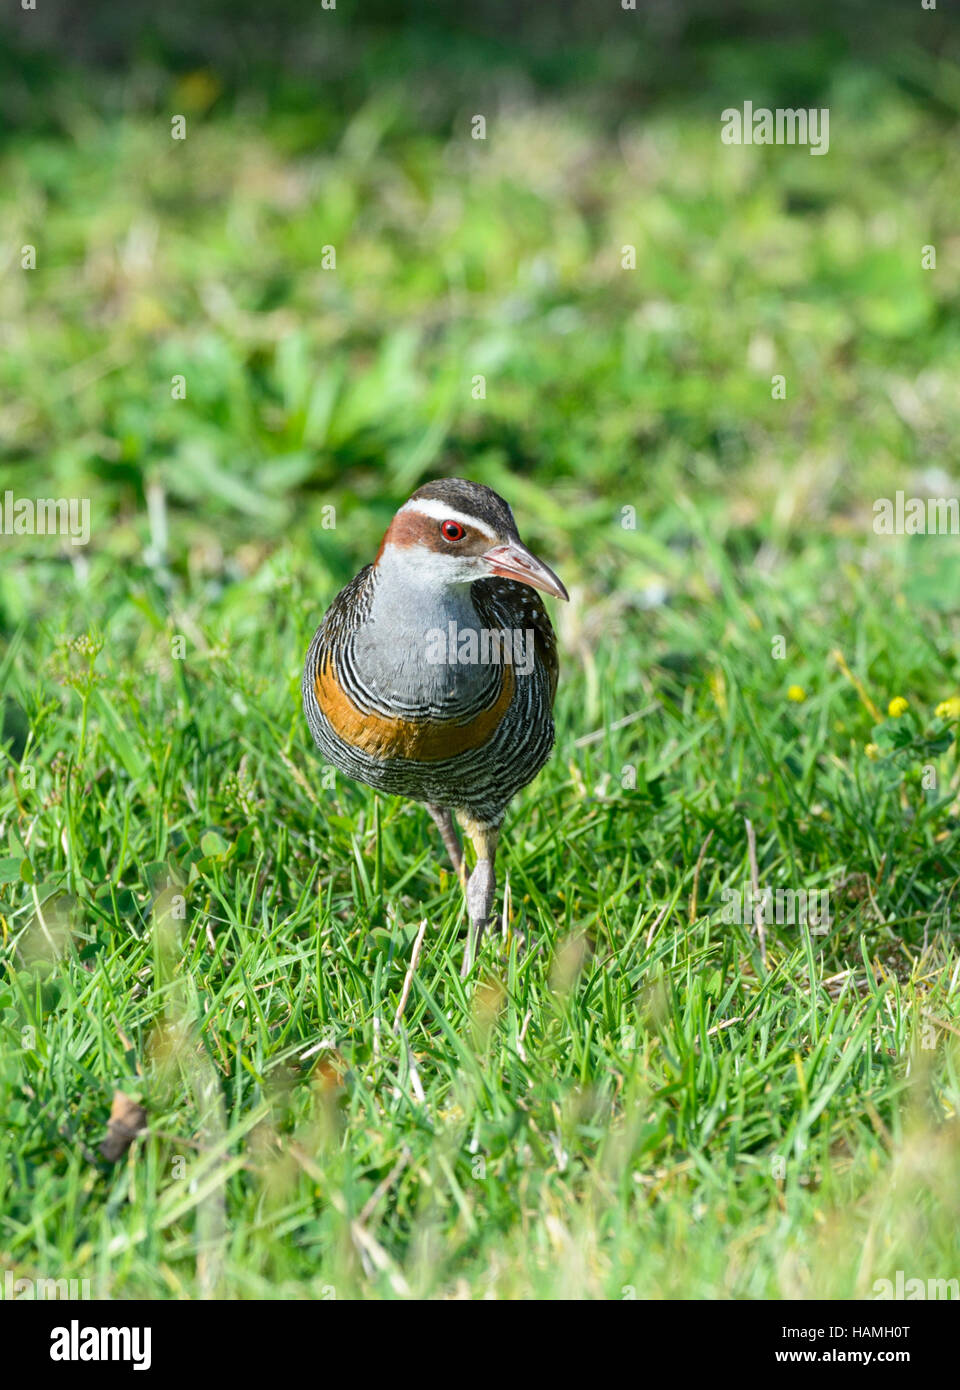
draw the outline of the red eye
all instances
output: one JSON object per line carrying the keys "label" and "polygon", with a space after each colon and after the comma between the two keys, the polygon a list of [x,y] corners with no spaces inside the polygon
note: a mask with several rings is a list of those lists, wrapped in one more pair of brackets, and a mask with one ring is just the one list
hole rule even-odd
{"label": "red eye", "polygon": [[465,528],[454,520],[447,520],[441,524],[440,530],[444,538],[449,541],[458,541],[465,536]]}

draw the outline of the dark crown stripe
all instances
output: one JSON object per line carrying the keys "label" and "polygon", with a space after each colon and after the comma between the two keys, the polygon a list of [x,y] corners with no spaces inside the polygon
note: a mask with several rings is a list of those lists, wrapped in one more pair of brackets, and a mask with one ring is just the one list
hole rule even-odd
{"label": "dark crown stripe", "polygon": [[464,479],[448,478],[426,484],[416,491],[409,500],[434,499],[445,502],[458,511],[472,515],[501,533],[516,537],[518,533],[512,513],[505,500],[490,488]]}

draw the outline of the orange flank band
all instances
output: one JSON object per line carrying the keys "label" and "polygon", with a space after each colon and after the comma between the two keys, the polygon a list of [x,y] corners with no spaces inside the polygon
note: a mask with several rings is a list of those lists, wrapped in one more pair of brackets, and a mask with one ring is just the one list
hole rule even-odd
{"label": "orange flank band", "polygon": [[500,692],[494,704],[464,724],[426,720],[395,719],[375,713],[367,714],[354,705],[339,684],[330,661],[325,659],[317,672],[314,687],[320,710],[336,734],[348,745],[380,759],[402,758],[420,762],[441,761],[480,747],[493,735],[508,710],[515,691],[515,678],[512,666],[505,663]]}

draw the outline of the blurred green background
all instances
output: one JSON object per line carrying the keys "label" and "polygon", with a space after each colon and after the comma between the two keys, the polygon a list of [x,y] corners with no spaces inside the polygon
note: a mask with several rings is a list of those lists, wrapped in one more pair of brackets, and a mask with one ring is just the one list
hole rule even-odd
{"label": "blurred green background", "polygon": [[[395,506],[425,475],[466,472],[502,488],[541,531],[568,531],[572,564],[599,590],[688,584],[695,538],[681,503],[691,497],[718,541],[745,557],[842,535],[854,548],[867,538],[874,496],[921,489],[950,470],[959,417],[957,184],[950,160],[960,100],[955,38],[944,12],[887,6],[672,5],[535,7],[519,19],[508,5],[356,5],[344,0],[331,12],[314,5],[124,5],[15,11],[2,20],[0,230],[0,452],[3,481],[19,494],[89,495],[95,524],[89,564],[140,566],[151,550],[145,492],[166,501],[170,569],[227,582],[255,570],[278,545],[307,546],[344,579],[369,552]],[[748,98],[756,105],[830,106],[831,152],[720,145],[719,112]],[[8,624],[47,608],[46,585],[59,579],[47,545],[9,550],[4,552],[0,613]],[[624,504],[638,508],[637,532],[612,524]],[[321,506],[337,505],[337,537],[320,530]],[[37,270],[20,270],[21,245],[37,246]],[[771,399],[772,374],[786,376],[786,401]],[[474,114],[487,118],[487,140],[470,139]],[[920,268],[925,244],[937,247],[937,271]],[[186,140],[170,138],[172,115],[186,116]],[[636,246],[636,271],[620,268],[623,245]],[[321,269],[321,247],[336,247],[336,270]],[[173,375],[186,377],[186,399],[170,399]],[[486,400],[472,398],[475,375],[486,377]]]}

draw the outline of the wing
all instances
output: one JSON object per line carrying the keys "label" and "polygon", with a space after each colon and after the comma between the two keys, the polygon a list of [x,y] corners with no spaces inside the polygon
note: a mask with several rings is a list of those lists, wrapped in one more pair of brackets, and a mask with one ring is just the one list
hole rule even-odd
{"label": "wing", "polygon": [[536,658],[547,676],[551,709],[554,702],[557,687],[559,670],[556,637],[547,612],[543,595],[528,585],[504,578],[497,577],[476,581],[472,587],[471,594],[482,621],[492,627],[529,628],[534,632]]}
{"label": "wing", "polygon": [[330,605],[316,634],[323,648],[336,647],[347,634],[361,625],[366,620],[370,599],[369,579],[374,565],[368,564],[339,592]]}

